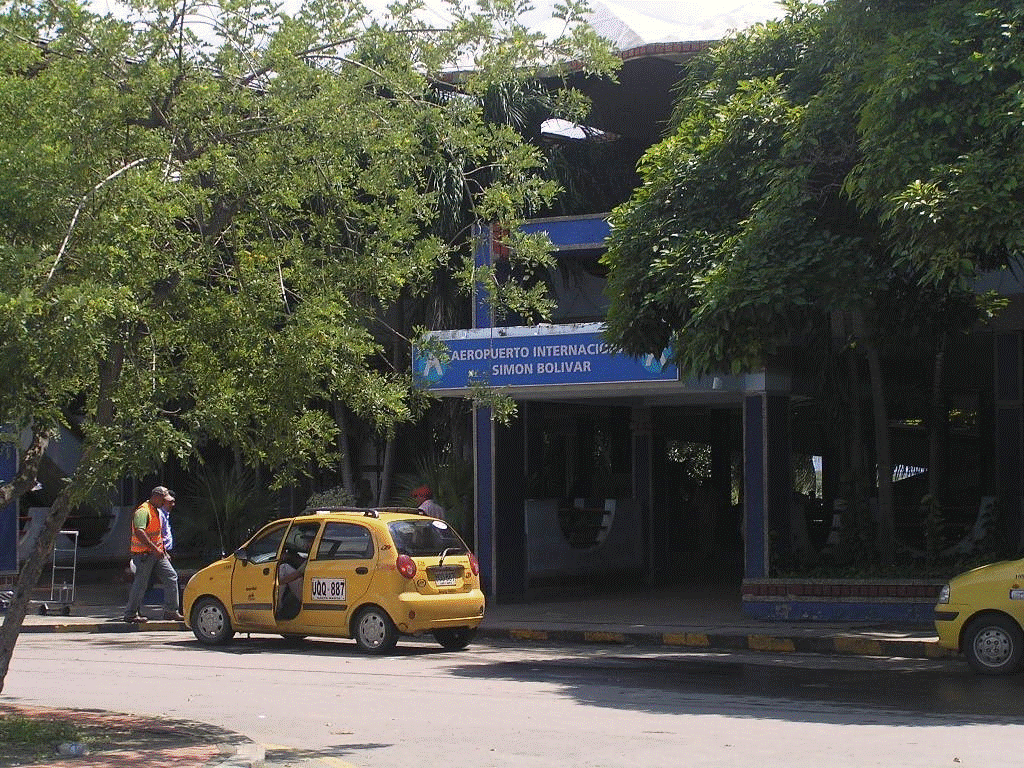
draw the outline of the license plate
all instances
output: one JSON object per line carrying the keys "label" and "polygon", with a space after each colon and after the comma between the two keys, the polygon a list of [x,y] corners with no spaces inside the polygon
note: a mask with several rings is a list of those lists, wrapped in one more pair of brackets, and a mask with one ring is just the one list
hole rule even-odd
{"label": "license plate", "polygon": [[439,577],[435,579],[435,585],[439,587],[448,586],[456,586],[456,576],[445,576],[443,577]]}
{"label": "license plate", "polygon": [[346,579],[318,578],[313,578],[311,581],[311,596],[313,600],[322,601],[344,601],[346,598]]}

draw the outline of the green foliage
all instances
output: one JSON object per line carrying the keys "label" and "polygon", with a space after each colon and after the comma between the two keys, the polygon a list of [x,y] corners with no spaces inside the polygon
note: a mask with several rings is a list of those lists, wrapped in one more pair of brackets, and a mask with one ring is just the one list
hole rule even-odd
{"label": "green foliage", "polygon": [[978,269],[1000,268],[1024,246],[1019,219],[1024,160],[1020,151],[1024,106],[1021,96],[1024,67],[1021,42],[1024,35],[1024,8],[1009,0],[947,0],[907,7],[895,14],[851,0],[836,3],[837,23],[856,22],[845,26],[857,54],[857,67],[863,77],[863,100],[858,124],[863,158],[847,182],[847,190],[866,209],[876,210],[889,229],[897,256],[921,267],[924,279],[939,284],[969,284]]}
{"label": "green foliage", "polygon": [[312,494],[307,500],[305,505],[306,509],[347,506],[355,506],[356,502],[351,493],[343,486],[335,486]]}
{"label": "green foliage", "polygon": [[[465,256],[465,230],[454,225],[453,205],[512,230],[526,211],[550,200],[555,187],[541,178],[543,159],[509,123],[493,122],[492,94],[537,91],[539,64],[555,81],[575,61],[598,74],[613,69],[609,47],[579,25],[582,7],[574,1],[561,7],[565,34],[546,40],[521,25],[522,2],[486,3],[480,11],[455,3],[449,29],[426,29],[411,15],[415,4],[395,4],[389,16],[370,19],[357,1],[310,2],[288,15],[266,0],[195,4],[153,0],[131,3],[130,19],[95,15],[71,0],[22,0],[0,9],[0,249],[0,423],[46,429],[73,422],[85,439],[82,465],[66,488],[74,503],[128,475],[144,475],[173,456],[188,459],[204,444],[236,445],[245,464],[271,468],[277,488],[312,467],[334,465],[336,425],[323,404],[338,402],[385,434],[413,416],[410,378],[394,351],[407,344],[400,327],[387,325],[387,314]],[[539,291],[495,290],[519,311],[543,314],[548,304]],[[524,270],[547,257],[545,244],[535,240],[514,251]],[[568,114],[582,106],[578,98],[549,96],[548,106]],[[453,79],[452,66],[470,62],[473,70]]]}
{"label": "green foliage", "polygon": [[659,351],[670,345],[686,374],[759,369],[778,351],[827,330],[830,315],[853,311],[865,318],[861,340],[902,339],[967,328],[991,309],[972,293],[978,271],[1012,264],[1021,253],[1020,202],[1023,57],[1018,46],[1024,17],[1019,4],[996,0],[890,6],[852,0],[822,4],[788,2],[786,19],[753,27],[722,42],[696,61],[683,85],[670,136],[647,153],[640,167],[643,183],[630,201],[613,212],[611,244],[604,259],[610,268],[608,338],[631,355]]}
{"label": "green foliage", "polygon": [[769,356],[819,326],[828,312],[864,305],[886,275],[873,260],[870,228],[862,223],[851,206],[838,198],[836,183],[851,166],[851,108],[829,88],[822,51],[817,47],[822,8],[800,6],[784,21],[757,26],[721,44],[696,62],[683,87],[671,135],[648,152],[639,168],[644,182],[629,202],[612,212],[612,235],[604,261],[610,266],[608,336],[612,343],[633,355],[671,347],[684,372],[695,376],[718,370],[737,372],[762,368]]}
{"label": "green foliage", "polygon": [[427,485],[431,488],[434,500],[446,510],[446,520],[472,544],[472,529],[473,511],[472,507],[474,471],[471,462],[451,457],[438,459],[429,456],[416,459],[414,473],[396,477],[395,492],[392,503],[403,506],[409,505],[416,506],[411,496],[411,491],[421,485]]}
{"label": "green foliage", "polygon": [[276,495],[270,492],[253,469],[234,464],[228,465],[203,466],[192,478],[186,489],[185,497],[177,510],[176,539],[183,538],[181,548],[201,549],[212,541],[218,542],[221,555],[238,547],[258,528],[278,516],[278,505]]}

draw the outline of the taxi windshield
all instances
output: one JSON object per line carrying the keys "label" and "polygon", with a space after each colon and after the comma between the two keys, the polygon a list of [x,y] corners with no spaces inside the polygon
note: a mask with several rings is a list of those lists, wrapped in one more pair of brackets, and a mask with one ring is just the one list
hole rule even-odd
{"label": "taxi windshield", "polygon": [[409,519],[390,522],[388,527],[399,553],[411,556],[434,556],[439,555],[446,550],[448,555],[467,554],[467,547],[456,532],[444,522],[430,519]]}

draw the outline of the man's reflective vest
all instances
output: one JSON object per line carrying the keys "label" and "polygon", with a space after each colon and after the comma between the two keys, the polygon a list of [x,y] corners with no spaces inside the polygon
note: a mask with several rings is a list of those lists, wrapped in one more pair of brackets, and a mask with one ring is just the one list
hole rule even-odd
{"label": "man's reflective vest", "polygon": [[[159,512],[148,500],[142,504],[136,509],[136,513],[145,508],[148,514],[148,520],[145,530],[151,541],[163,552],[163,545],[161,524]],[[133,516],[131,547],[132,555],[146,553],[151,551],[150,547],[146,545],[139,535],[136,529]]]}

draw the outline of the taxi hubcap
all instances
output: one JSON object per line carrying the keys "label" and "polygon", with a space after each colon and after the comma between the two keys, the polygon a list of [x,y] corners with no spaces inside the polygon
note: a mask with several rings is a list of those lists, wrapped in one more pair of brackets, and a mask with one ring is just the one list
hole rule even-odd
{"label": "taxi hubcap", "polygon": [[1012,653],[1012,642],[1005,632],[997,628],[988,628],[977,635],[974,646],[977,656],[984,663],[993,666],[997,666],[1005,662]]}
{"label": "taxi hubcap", "polygon": [[384,640],[386,629],[383,621],[381,617],[374,613],[368,613],[361,618],[360,623],[360,635],[367,645],[373,647],[379,646]]}
{"label": "taxi hubcap", "polygon": [[197,623],[200,630],[206,636],[214,636],[221,631],[224,625],[224,619],[222,613],[214,607],[210,606],[201,610],[197,618]]}

